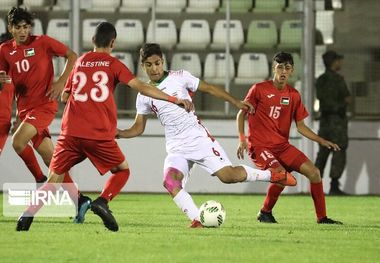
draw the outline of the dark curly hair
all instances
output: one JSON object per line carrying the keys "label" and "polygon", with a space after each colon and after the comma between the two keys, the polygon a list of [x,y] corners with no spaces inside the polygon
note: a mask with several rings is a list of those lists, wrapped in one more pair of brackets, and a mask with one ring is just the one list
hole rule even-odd
{"label": "dark curly hair", "polygon": [[146,43],[141,47],[140,52],[141,61],[142,63],[146,61],[147,58],[153,56],[153,55],[157,55],[161,58],[163,58],[163,54],[160,45],[156,43]]}
{"label": "dark curly hair", "polygon": [[12,26],[15,25],[19,24],[20,22],[25,21],[26,24],[34,26],[33,25],[33,21],[34,17],[33,14],[28,11],[27,10],[26,8],[18,7],[12,7],[10,11],[8,12],[7,21],[8,19],[8,24]]}

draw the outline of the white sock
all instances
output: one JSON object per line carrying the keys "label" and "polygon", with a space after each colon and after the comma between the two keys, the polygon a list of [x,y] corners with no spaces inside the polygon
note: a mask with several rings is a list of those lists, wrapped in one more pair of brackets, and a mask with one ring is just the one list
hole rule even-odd
{"label": "white sock", "polygon": [[199,209],[198,209],[189,193],[188,193],[183,189],[181,189],[173,199],[173,200],[176,204],[186,215],[191,221],[195,219],[199,221]]}
{"label": "white sock", "polygon": [[255,169],[251,167],[244,165],[240,165],[246,170],[247,176],[245,182],[260,181],[262,181],[269,182],[271,178],[271,172],[268,170],[263,170]]}

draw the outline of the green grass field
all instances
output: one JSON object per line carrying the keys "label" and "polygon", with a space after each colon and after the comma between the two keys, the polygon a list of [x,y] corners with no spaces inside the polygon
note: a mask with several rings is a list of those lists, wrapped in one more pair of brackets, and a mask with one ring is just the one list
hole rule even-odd
{"label": "green grass field", "polygon": [[380,197],[327,197],[328,213],[330,217],[343,221],[345,225],[316,225],[312,200],[310,196],[282,196],[273,212],[279,224],[271,225],[259,223],[255,220],[255,216],[261,205],[264,196],[250,195],[193,195],[198,205],[207,200],[213,199],[222,202],[227,212],[226,222],[220,229],[188,229],[189,222],[166,194],[125,194],[117,197],[110,205],[120,226],[120,231],[115,233],[106,230],[98,217],[89,212],[83,225],[75,225],[67,218],[36,218],[29,232],[15,232],[16,218],[0,217],[0,262],[111,262],[261,262],[278,262],[282,263],[293,262],[380,262]]}

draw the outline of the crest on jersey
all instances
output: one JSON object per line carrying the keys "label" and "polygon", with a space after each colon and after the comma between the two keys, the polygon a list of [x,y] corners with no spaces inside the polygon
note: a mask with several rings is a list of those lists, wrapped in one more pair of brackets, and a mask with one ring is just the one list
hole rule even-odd
{"label": "crest on jersey", "polygon": [[289,105],[290,99],[289,97],[281,97],[280,102],[281,105]]}
{"label": "crest on jersey", "polygon": [[30,57],[35,55],[35,51],[34,48],[30,48],[28,49],[24,49],[24,57]]}

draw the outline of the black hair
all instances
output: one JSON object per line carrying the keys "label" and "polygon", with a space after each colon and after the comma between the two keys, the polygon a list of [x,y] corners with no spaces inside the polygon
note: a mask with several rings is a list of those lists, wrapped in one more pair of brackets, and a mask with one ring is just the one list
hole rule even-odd
{"label": "black hair", "polygon": [[289,53],[281,51],[281,52],[276,53],[273,58],[273,62],[276,62],[280,64],[282,63],[287,64],[287,63],[292,65],[293,67],[294,63],[293,56]]}
{"label": "black hair", "polygon": [[144,43],[140,50],[141,63],[145,62],[147,58],[152,56],[155,55],[160,56],[158,57],[163,58],[163,54],[160,45],[156,43]]}
{"label": "black hair", "polygon": [[95,46],[99,48],[103,48],[108,47],[113,39],[116,39],[117,35],[115,27],[111,23],[107,22],[102,22],[97,25],[93,39]]}
{"label": "black hair", "polygon": [[18,7],[12,7],[7,16],[8,24],[12,26],[15,25],[19,24],[20,22],[25,21],[26,24],[34,26],[33,20],[34,19],[33,14],[28,11],[27,10],[26,8]]}

